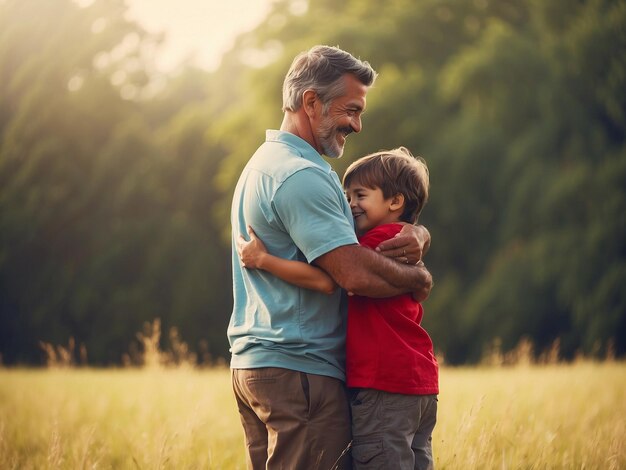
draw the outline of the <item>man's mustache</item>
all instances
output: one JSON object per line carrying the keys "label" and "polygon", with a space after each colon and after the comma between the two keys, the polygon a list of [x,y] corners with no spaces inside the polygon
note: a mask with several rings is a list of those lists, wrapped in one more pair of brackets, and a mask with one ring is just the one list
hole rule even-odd
{"label": "man's mustache", "polygon": [[350,127],[341,127],[343,128],[338,128],[338,131],[342,133],[346,136],[350,134],[355,131]]}

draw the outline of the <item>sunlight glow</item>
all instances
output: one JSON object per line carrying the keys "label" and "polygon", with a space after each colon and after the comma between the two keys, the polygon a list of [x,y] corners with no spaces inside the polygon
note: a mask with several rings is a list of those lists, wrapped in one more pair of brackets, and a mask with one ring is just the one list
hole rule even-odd
{"label": "sunlight glow", "polygon": [[[136,21],[148,31],[153,33],[164,32],[165,40],[157,58],[157,66],[162,70],[167,71],[175,69],[182,61],[210,70],[217,68],[224,53],[233,46],[236,35],[255,28],[269,12],[274,0],[230,0],[226,2],[219,0],[179,0],[175,2],[171,0],[126,0],[128,7],[127,19]],[[306,8],[307,2],[303,0],[295,1],[296,9]]]}
{"label": "sunlight glow", "polygon": [[96,34],[100,33],[104,31],[107,25],[107,21],[106,18],[99,18],[93,22],[91,26],[91,29],[92,33]]}
{"label": "sunlight glow", "polygon": [[84,80],[83,76],[79,75],[73,75],[75,76],[71,77],[69,81],[67,86],[69,91],[74,92],[79,90],[83,87]]}
{"label": "sunlight glow", "polygon": [[266,42],[263,49],[257,48],[247,48],[243,50],[239,57],[241,62],[251,67],[261,68],[269,64],[278,58],[283,51],[283,47],[282,43],[276,40],[273,40]]}

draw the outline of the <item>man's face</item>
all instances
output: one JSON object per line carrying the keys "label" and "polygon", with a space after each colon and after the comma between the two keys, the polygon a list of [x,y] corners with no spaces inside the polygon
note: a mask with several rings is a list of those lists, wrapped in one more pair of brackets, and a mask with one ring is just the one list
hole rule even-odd
{"label": "man's face", "polygon": [[325,155],[332,158],[338,158],[342,156],[347,135],[353,132],[360,132],[362,127],[361,116],[365,109],[366,103],[366,95],[368,87],[360,82],[357,78],[347,73],[344,77],[345,83],[345,93],[331,102],[326,113],[321,115],[316,131],[316,139],[318,143],[318,149]]}

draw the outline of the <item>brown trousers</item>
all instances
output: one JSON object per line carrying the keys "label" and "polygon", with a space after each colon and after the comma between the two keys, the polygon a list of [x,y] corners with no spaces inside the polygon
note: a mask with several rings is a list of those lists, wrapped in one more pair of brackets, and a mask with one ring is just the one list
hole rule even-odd
{"label": "brown trousers", "polygon": [[338,379],[279,368],[261,368],[257,369],[232,369],[232,383],[244,431],[248,457],[248,468],[256,470],[264,469],[307,470],[319,469],[324,470],[351,468],[349,447],[351,438],[349,405],[344,384]]}

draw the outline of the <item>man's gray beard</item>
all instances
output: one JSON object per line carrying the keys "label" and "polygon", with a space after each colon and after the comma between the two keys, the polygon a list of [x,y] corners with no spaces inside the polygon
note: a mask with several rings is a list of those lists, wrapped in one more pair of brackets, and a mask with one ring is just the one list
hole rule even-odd
{"label": "man's gray beard", "polygon": [[336,144],[330,147],[334,147],[336,148],[331,148],[329,149],[327,145],[324,143],[322,144],[324,155],[330,158],[341,158],[343,154],[343,147],[339,148],[339,153],[336,152],[338,145]]}
{"label": "man's gray beard", "polygon": [[336,138],[338,131],[332,129],[331,126],[329,135],[324,135],[328,129],[322,129],[322,137],[320,138],[323,154],[330,158],[341,158],[343,154],[344,147],[338,145]]}

